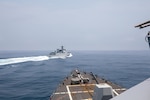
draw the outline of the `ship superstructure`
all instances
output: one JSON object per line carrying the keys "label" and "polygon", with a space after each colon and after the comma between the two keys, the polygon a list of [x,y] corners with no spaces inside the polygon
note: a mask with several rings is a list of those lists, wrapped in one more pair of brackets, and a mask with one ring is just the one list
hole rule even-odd
{"label": "ship superstructure", "polygon": [[63,59],[68,57],[72,57],[72,53],[67,51],[66,48],[65,50],[63,46],[61,46],[61,49],[57,49],[56,51],[50,53],[49,56],[51,58],[62,58]]}
{"label": "ship superstructure", "polygon": [[[135,26],[135,28],[139,28],[140,29],[145,28],[149,26],[150,26],[150,20],[148,21],[147,21],[138,25]],[[150,46],[150,30],[145,37],[146,42],[149,44],[149,48]]]}

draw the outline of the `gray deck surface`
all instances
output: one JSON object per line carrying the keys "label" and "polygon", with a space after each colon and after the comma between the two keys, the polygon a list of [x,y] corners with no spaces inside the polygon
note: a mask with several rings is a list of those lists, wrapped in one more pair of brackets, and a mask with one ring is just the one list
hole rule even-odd
{"label": "gray deck surface", "polygon": [[80,72],[81,75],[85,77],[88,77],[90,81],[88,82],[90,83],[85,84],[81,84],[71,85],[71,76],[66,77],[59,85],[53,94],[51,95],[50,100],[92,100],[93,95],[94,91],[94,88],[96,84],[101,84],[105,83],[109,85],[113,88],[113,91],[115,96],[118,95],[126,90],[127,89],[123,88],[120,86],[104,79],[96,76],[92,73]]}

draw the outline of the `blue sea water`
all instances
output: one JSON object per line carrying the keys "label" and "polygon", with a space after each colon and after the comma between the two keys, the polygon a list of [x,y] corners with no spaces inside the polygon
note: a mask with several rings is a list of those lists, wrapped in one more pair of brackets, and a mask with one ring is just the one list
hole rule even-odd
{"label": "blue sea water", "polygon": [[48,51],[1,51],[0,54],[0,100],[49,100],[50,95],[51,95],[56,88],[63,79],[65,77],[70,74],[70,71],[76,68],[78,68],[83,71],[92,72],[98,75],[99,76],[118,84],[126,88],[129,88],[150,77],[150,51],[72,51],[73,55],[73,57],[72,58],[62,59],[50,59],[47,57]]}

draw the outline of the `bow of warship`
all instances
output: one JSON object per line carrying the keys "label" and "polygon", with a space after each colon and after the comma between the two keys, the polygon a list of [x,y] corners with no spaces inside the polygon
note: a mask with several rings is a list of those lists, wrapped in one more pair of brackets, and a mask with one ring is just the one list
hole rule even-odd
{"label": "bow of warship", "polygon": [[[71,72],[70,76],[65,77],[63,81],[61,82],[52,95],[51,94],[50,100],[109,100],[109,99],[114,97],[125,91],[126,89],[103,78],[101,78],[96,75],[95,75],[91,72],[83,72],[76,69]],[[102,99],[97,99],[100,98]]]}

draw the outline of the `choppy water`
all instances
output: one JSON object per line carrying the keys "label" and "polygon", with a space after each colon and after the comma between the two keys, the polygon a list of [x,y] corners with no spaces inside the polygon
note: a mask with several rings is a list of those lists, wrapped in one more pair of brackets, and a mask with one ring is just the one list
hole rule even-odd
{"label": "choppy water", "polygon": [[50,52],[45,51],[27,52],[23,51],[17,52],[10,52],[6,51],[8,52],[0,52],[0,100],[10,100],[8,99],[15,100],[48,100],[51,93],[55,90],[58,85],[63,79],[63,78],[69,74],[72,69],[78,68],[84,71],[92,72],[111,81],[123,86],[127,88],[129,88],[150,77],[150,51],[99,51],[94,52],[86,51],[87,52],[79,51],[75,51],[71,53],[73,53],[73,57],[72,58],[64,59],[50,59],[46,56]]}

